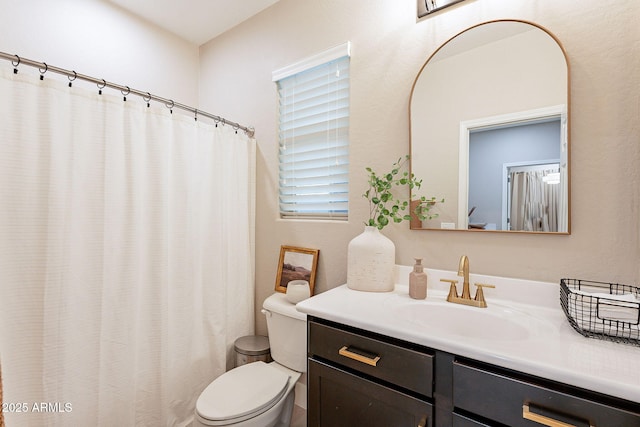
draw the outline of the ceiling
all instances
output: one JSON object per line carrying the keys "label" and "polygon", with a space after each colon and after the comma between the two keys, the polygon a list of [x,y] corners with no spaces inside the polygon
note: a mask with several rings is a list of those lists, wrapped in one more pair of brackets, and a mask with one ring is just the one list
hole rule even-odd
{"label": "ceiling", "polygon": [[146,20],[177,35],[182,38],[199,46],[212,39],[279,1],[279,0],[141,0],[107,0],[110,2]]}

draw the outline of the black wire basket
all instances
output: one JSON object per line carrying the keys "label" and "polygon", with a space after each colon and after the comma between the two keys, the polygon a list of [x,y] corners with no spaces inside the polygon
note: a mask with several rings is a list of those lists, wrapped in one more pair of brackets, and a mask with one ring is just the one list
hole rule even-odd
{"label": "black wire basket", "polygon": [[563,309],[571,326],[581,334],[587,337],[603,339],[640,346],[640,288],[635,286],[565,278],[560,280],[560,300]]}

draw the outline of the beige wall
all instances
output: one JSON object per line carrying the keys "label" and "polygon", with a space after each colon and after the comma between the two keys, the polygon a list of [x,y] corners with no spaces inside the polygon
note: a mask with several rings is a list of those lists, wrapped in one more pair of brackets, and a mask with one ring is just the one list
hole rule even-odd
{"label": "beige wall", "polygon": [[[417,21],[415,0],[323,0],[282,0],[274,6],[222,36],[201,47],[201,108],[221,112],[237,121],[253,125],[257,129],[258,165],[256,284],[257,311],[274,287],[279,248],[283,243],[321,249],[317,285],[318,293],[346,282],[346,253],[348,242],[361,232],[368,207],[363,197],[366,166],[386,168],[391,160],[409,152],[408,101],[412,83],[422,65],[438,46],[462,30],[480,22],[502,18],[522,19],[537,23],[557,36],[566,50],[570,61],[571,95],[572,234],[568,236],[493,234],[438,231],[410,231],[406,223],[387,227],[384,232],[395,242],[397,264],[411,264],[413,256],[422,256],[429,268],[454,269],[461,254],[470,256],[471,272],[557,282],[563,277],[634,283],[640,280],[639,216],[640,104],[640,30],[636,20],[640,13],[640,2],[629,0],[602,3],[597,0],[468,0],[439,14]],[[282,221],[277,216],[277,185],[276,88],[271,79],[271,71],[348,40],[352,42],[351,75],[350,221],[346,222]],[[267,333],[264,319],[257,313],[257,333]]]}
{"label": "beige wall", "polygon": [[[198,98],[198,74],[199,54],[197,46],[140,19],[104,0],[0,0],[0,51],[67,69],[150,93],[188,105],[196,105]],[[38,70],[34,68],[22,66],[20,72],[38,75]],[[66,81],[66,77],[49,73],[48,78],[60,78]],[[89,83],[77,81],[74,85],[89,87]]]}

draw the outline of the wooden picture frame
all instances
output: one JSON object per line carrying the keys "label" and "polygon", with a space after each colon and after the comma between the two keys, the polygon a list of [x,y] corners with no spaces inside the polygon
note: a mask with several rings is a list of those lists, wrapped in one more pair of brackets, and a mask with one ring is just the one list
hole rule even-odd
{"label": "wooden picture frame", "polygon": [[275,291],[286,293],[288,283],[293,280],[306,280],[309,282],[311,295],[314,295],[315,278],[319,253],[319,249],[314,249],[282,245],[280,251],[276,281],[275,286]]}

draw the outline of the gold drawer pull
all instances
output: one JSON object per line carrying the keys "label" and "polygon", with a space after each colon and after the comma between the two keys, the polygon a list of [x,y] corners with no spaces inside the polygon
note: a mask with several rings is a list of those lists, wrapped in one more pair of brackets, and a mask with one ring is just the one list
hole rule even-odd
{"label": "gold drawer pull", "polygon": [[377,363],[380,359],[380,355],[373,358],[370,358],[360,354],[349,351],[348,346],[344,346],[338,351],[339,355],[349,358],[368,365],[376,367]]}
{"label": "gold drawer pull", "polygon": [[[540,424],[549,427],[576,427],[575,425],[562,422],[542,415],[531,412],[528,404],[523,404],[523,418]],[[594,427],[593,425],[589,427]]]}

